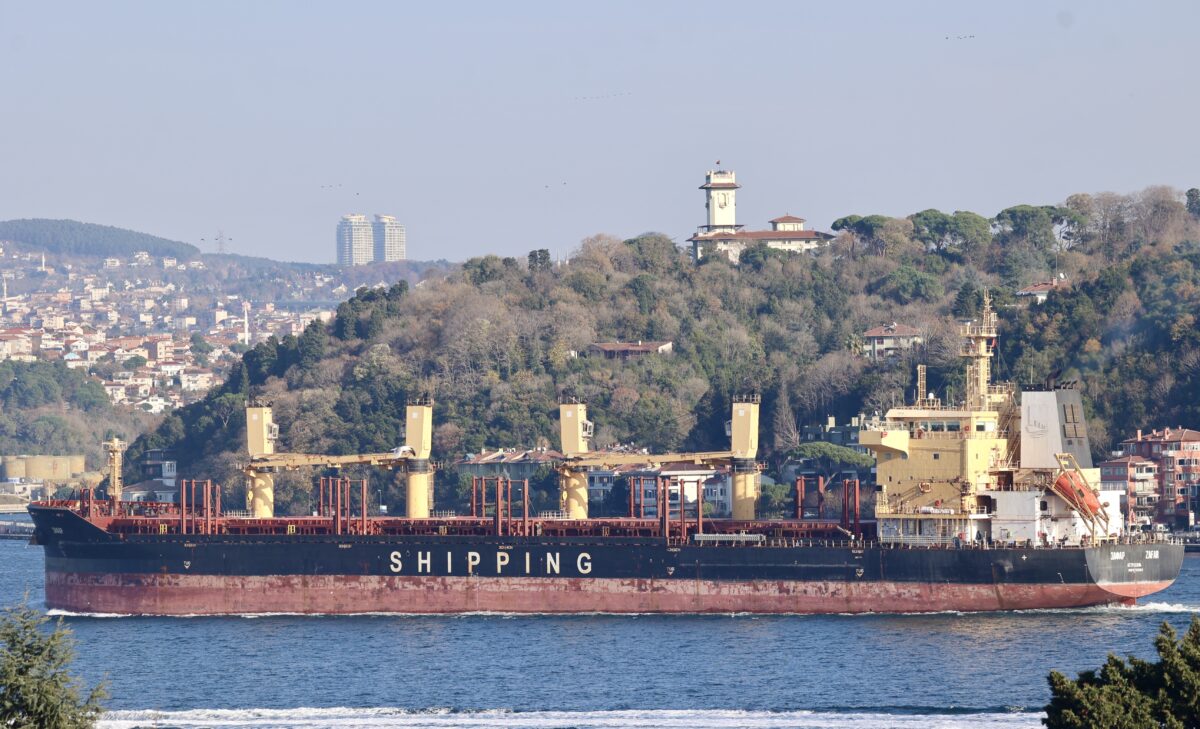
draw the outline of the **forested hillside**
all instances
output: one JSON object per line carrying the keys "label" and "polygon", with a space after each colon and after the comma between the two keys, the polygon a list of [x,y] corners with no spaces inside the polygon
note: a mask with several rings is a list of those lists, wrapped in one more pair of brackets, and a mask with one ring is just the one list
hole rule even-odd
{"label": "forested hillside", "polygon": [[[434,456],[448,461],[484,447],[554,445],[558,400],[567,395],[588,401],[599,445],[633,442],[652,449],[719,448],[731,396],[756,391],[763,395],[763,454],[769,462],[798,445],[797,424],[879,410],[911,398],[915,362],[930,364],[930,387],[946,397],[963,392],[954,317],[972,317],[987,287],[1001,308],[1002,337],[997,366],[999,377],[1041,382],[1050,377],[1082,379],[1097,452],[1139,427],[1200,423],[1200,336],[1193,315],[1200,297],[1200,192],[1152,188],[1133,195],[1075,195],[1060,205],[1011,207],[989,218],[970,212],[921,211],[905,218],[853,215],[837,221],[838,240],[816,255],[792,255],[760,248],[748,250],[737,266],[713,255],[697,266],[666,237],[652,233],[624,241],[601,235],[585,240],[570,260],[556,266],[542,250],[523,260],[487,256],[470,260],[448,278],[362,291],[340,307],[334,324],[253,348],[228,383],[203,401],[174,414],[133,448],[176,447],[184,473],[240,484],[236,469],[244,435],[240,407],[249,393],[274,400],[283,450],[340,453],[389,449],[400,443],[406,397],[427,392],[436,398]],[[894,320],[927,329],[928,346],[899,361],[873,365],[859,354],[864,330]],[[671,340],[675,352],[625,361],[585,355],[594,341]],[[1056,276],[1065,280],[1040,307],[1013,295],[1021,287]],[[305,491],[308,474],[290,482]],[[289,502],[285,477],[281,504]]]}
{"label": "forested hillside", "polygon": [[200,250],[192,245],[126,229],[70,220],[30,219],[0,221],[0,241],[11,241],[33,249],[56,254],[92,256],[130,256],[139,251],[144,251],[153,256],[168,256],[186,260],[199,256]]}
{"label": "forested hillside", "polygon": [[84,453],[89,469],[99,469],[103,463],[102,441],[115,435],[128,440],[145,431],[157,419],[146,414],[114,408],[102,386],[78,370],[73,370],[60,363],[0,361],[0,455],[40,454],[59,455]]}

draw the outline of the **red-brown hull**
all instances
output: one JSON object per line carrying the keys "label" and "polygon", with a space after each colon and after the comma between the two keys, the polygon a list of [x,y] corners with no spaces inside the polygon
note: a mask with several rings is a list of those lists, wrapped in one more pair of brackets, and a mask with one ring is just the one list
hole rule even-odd
{"label": "red-brown hull", "polygon": [[243,576],[94,574],[46,572],[46,602],[49,607],[75,612],[168,615],[209,615],[263,613],[331,614],[504,612],[509,613],[832,613],[982,611],[1077,607],[1132,602],[1137,598],[1167,588],[1171,581],[1115,584],[956,584],[882,581],[870,582],[836,582],[740,581],[562,578],[509,578],[390,576]]}

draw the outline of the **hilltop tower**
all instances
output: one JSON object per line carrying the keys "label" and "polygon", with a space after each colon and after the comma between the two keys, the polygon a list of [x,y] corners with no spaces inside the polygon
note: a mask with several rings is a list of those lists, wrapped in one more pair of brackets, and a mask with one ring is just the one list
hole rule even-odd
{"label": "hilltop tower", "polygon": [[699,188],[706,191],[707,225],[701,229],[709,233],[717,232],[732,233],[743,227],[736,224],[736,190],[741,187],[736,182],[734,171],[709,170],[706,175],[706,183]]}

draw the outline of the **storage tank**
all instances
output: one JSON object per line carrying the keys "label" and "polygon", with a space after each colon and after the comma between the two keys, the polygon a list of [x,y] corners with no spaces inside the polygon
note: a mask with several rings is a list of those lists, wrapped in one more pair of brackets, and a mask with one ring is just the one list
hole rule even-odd
{"label": "storage tank", "polygon": [[37,480],[42,481],[54,479],[54,457],[44,455],[26,456],[26,477],[31,480]]}
{"label": "storage tank", "polygon": [[83,473],[86,471],[86,462],[84,454],[75,454],[69,456],[69,472],[72,477]]}
{"label": "storage tank", "polygon": [[52,456],[51,469],[52,475],[52,479],[57,482],[69,480],[71,475],[71,462],[69,456]]}
{"label": "storage tank", "polygon": [[22,456],[9,456],[4,459],[3,468],[4,475],[6,479],[25,479],[27,476],[26,461],[26,457]]}

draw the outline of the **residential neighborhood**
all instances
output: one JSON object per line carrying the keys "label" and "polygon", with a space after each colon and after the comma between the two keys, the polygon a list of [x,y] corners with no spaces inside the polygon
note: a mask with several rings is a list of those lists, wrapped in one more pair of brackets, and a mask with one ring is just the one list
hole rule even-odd
{"label": "residential neighborhood", "polygon": [[[45,254],[21,253],[0,243],[0,361],[61,361],[68,367],[86,370],[100,381],[112,402],[157,414],[197,400],[216,384],[247,348],[272,336],[299,335],[313,320],[328,321],[335,315],[332,307],[281,308],[272,301],[257,301],[240,294],[215,291],[211,285],[188,287],[188,274],[203,272],[206,265],[201,259],[182,263],[171,257],[156,259],[141,251],[128,260],[107,257],[100,272],[61,262],[48,266]],[[347,295],[330,288],[331,278],[314,274],[296,294],[316,299],[317,287],[325,286],[331,295]]]}

